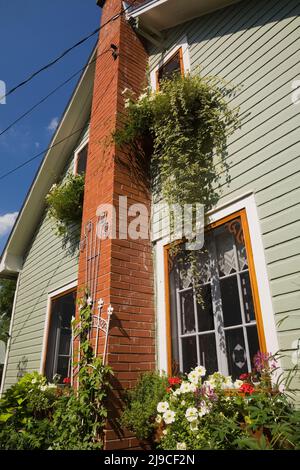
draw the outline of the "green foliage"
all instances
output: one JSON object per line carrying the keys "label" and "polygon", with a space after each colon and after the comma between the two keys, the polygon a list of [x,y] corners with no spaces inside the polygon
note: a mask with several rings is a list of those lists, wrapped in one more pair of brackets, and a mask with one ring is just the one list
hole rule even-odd
{"label": "green foliage", "polygon": [[[228,137],[233,134],[240,125],[238,115],[239,109],[230,109],[227,99],[233,92],[233,87],[216,77],[204,77],[187,75],[183,77],[176,75],[172,79],[161,82],[159,91],[151,93],[148,89],[137,99],[129,90],[125,91],[125,117],[123,126],[113,135],[118,146],[125,146],[143,168],[151,155],[151,166],[150,177],[154,196],[158,201],[162,196],[168,204],[182,207],[186,204],[192,204],[194,215],[196,211],[196,204],[205,206],[207,212],[219,199],[218,180],[222,172],[228,175],[226,162]],[[193,250],[184,255],[193,270],[197,297],[200,304],[202,300],[199,285],[199,272],[197,256]],[[181,254],[185,246],[174,243],[170,247],[173,255]],[[189,241],[193,241],[196,227],[194,219],[192,234],[184,234]],[[170,224],[172,230],[174,222],[171,217]]]}
{"label": "green foliage", "polygon": [[86,450],[101,449],[103,446],[103,430],[107,416],[106,399],[110,387],[109,380],[112,373],[111,368],[102,364],[102,359],[94,357],[94,352],[89,339],[90,335],[92,320],[92,311],[87,290],[79,303],[79,319],[75,322],[73,326],[80,340],[80,349],[79,360],[75,367],[78,372],[78,388],[76,391],[70,390],[68,395],[61,399],[54,415],[53,421],[54,427],[57,431],[57,436],[54,441],[52,447],[54,449],[61,449],[72,450],[79,449]]}
{"label": "green foliage", "polygon": [[57,185],[58,184],[53,185],[50,191],[46,197],[46,201],[48,208],[48,214],[54,221],[56,225],[57,233],[62,236],[64,236],[71,230],[74,225],[79,225],[81,221],[83,204],[84,186],[84,175],[78,175],[68,174],[61,184]]}
{"label": "green foliage", "polygon": [[13,305],[14,295],[16,287],[16,281],[8,279],[1,279],[0,282],[0,340],[7,342],[10,320]]}
{"label": "green foliage", "polygon": [[128,391],[125,401],[125,408],[121,418],[121,424],[128,429],[134,432],[137,437],[142,440],[150,438],[153,434],[155,426],[155,422],[156,408],[158,401],[162,400],[166,395],[166,389],[168,384],[167,377],[156,372],[150,372],[142,375],[134,388]]}
{"label": "green foliage", "polygon": [[[166,450],[226,450],[253,449],[284,450],[300,449],[300,411],[295,410],[287,389],[279,392],[278,383],[269,380],[271,375],[276,371],[274,357],[260,352],[256,360],[256,368],[252,374],[244,374],[241,380],[232,380],[231,376],[226,377],[218,372],[208,377],[203,366],[196,367],[187,376],[168,378],[169,388],[165,391],[166,377],[162,377],[163,382],[158,389],[161,393],[155,392],[156,388],[152,386],[152,378],[147,375],[142,376],[137,388],[130,392],[127,407],[122,418],[122,424],[133,431],[141,438],[150,438],[157,443],[158,448]],[[156,397],[156,406],[152,398]],[[267,380],[267,370],[270,376]]]}
{"label": "green foliage", "polygon": [[107,410],[105,405],[105,401],[109,387],[109,381],[110,369],[104,366],[100,359],[94,359],[88,367],[84,367],[80,372],[79,387],[77,391],[70,389],[68,394],[61,397],[56,406],[52,424],[55,431],[55,437],[51,444],[51,448],[55,450],[94,450],[103,448],[103,430],[107,414]]}

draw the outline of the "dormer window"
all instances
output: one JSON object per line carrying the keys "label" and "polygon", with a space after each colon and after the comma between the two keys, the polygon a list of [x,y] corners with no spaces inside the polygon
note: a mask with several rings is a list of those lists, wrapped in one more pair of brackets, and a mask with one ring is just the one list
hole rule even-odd
{"label": "dormer window", "polygon": [[86,171],[87,160],[88,148],[88,144],[85,144],[83,147],[79,148],[75,155],[75,169],[74,173],[78,175],[83,175]]}

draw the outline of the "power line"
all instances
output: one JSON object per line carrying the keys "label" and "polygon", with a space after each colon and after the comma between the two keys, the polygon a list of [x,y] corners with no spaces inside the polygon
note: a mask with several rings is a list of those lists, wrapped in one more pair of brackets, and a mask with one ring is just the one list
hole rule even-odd
{"label": "power line", "polygon": [[133,0],[133,2],[128,6],[120,11],[120,12],[113,16],[98,28],[66,50],[62,53],[56,58],[50,62],[33,73],[27,78],[8,91],[7,93],[0,97],[0,101],[13,93],[18,89],[26,84],[39,74],[49,68],[55,64],[63,58],[69,53],[80,45],[82,44],[99,32],[102,29],[110,23],[118,18],[123,15],[128,9],[132,7],[137,0]]}
{"label": "power line", "polygon": [[78,70],[67,79],[55,88],[49,93],[44,97],[36,103],[25,112],[16,119],[3,130],[0,132],[0,136],[1,136],[5,133],[21,120],[28,115],[41,104],[44,102],[61,88],[71,81],[74,78],[81,72],[86,69],[100,57],[106,53],[111,51],[111,49],[107,49],[102,53],[96,56],[96,57],[83,67]]}

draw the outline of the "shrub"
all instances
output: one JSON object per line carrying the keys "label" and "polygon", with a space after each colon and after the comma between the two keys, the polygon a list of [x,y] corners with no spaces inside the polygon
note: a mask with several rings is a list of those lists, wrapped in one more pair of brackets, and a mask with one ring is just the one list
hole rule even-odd
{"label": "shrub", "polygon": [[166,389],[168,384],[167,377],[156,372],[150,372],[142,375],[133,389],[128,391],[125,400],[125,407],[121,419],[121,425],[134,432],[138,439],[142,440],[152,438],[154,433],[155,425],[156,408],[158,401],[162,400],[166,395]]}
{"label": "shrub", "polygon": [[63,236],[67,234],[74,225],[78,225],[81,221],[83,204],[84,184],[84,175],[78,175],[68,174],[61,184],[57,185],[58,184],[53,185],[50,191],[46,197],[46,201],[48,208],[48,214],[55,223],[58,234]]}

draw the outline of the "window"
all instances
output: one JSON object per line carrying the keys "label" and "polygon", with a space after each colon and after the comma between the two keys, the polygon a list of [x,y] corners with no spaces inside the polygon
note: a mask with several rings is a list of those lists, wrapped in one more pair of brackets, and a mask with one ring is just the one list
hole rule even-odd
{"label": "window", "polygon": [[233,218],[229,218],[205,232],[205,246],[197,255],[199,264],[201,301],[197,300],[194,281],[185,260],[169,259],[169,286],[171,342],[172,364],[173,372],[181,371],[186,372],[197,365],[204,365],[209,375],[217,370],[236,379],[241,374],[251,370],[252,360],[257,351],[265,349],[259,313],[259,306],[254,295],[255,281],[251,260],[250,246],[246,242],[247,230],[244,214],[238,214]]}
{"label": "window", "polygon": [[183,67],[182,53],[182,49],[180,47],[173,56],[162,65],[157,71],[157,82],[158,86],[161,81],[162,80],[171,79],[177,74],[184,74]]}
{"label": "window", "polygon": [[57,297],[51,300],[50,311],[50,322],[47,347],[45,374],[48,380],[52,381],[54,376],[58,373],[59,379],[59,383],[62,383],[64,378],[69,377],[71,372],[72,352],[71,336],[72,338],[71,323],[72,317],[75,316],[76,294],[76,290],[72,290]]}
{"label": "window", "polygon": [[75,174],[79,174],[80,175],[85,173],[86,171],[87,160],[88,148],[88,144],[86,144],[76,153],[75,168]]}

